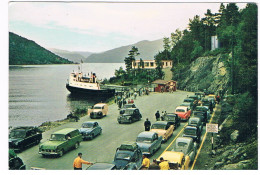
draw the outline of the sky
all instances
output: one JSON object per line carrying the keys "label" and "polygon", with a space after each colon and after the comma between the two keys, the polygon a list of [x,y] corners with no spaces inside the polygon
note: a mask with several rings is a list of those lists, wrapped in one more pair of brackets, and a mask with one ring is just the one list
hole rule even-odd
{"label": "sky", "polygon": [[[170,37],[170,34],[178,28],[183,31],[188,25],[190,19],[197,15],[204,18],[204,13],[210,8],[213,14],[219,11],[220,3],[160,3],[131,3],[77,2],[9,2],[8,9],[8,30],[28,39],[33,40],[40,45],[46,48],[53,48],[71,51],[79,51],[100,52],[112,49],[118,47],[136,43],[142,40],[153,40],[160,39],[164,37]],[[237,5],[244,8],[246,4],[242,3]]]}

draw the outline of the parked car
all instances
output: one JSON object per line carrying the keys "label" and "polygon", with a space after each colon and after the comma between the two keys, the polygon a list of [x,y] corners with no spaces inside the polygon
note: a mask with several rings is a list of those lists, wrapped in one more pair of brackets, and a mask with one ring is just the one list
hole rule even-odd
{"label": "parked car", "polygon": [[38,127],[27,126],[23,126],[21,127],[16,127],[11,130],[9,134],[9,148],[14,150],[20,152],[30,146],[39,144],[42,138],[42,133]]}
{"label": "parked car", "polygon": [[132,122],[141,120],[142,116],[138,108],[127,108],[124,113],[125,114],[120,115],[117,119],[119,124],[124,123],[132,123]]}
{"label": "parked car", "polygon": [[39,154],[42,154],[43,156],[50,155],[57,155],[61,157],[66,152],[73,148],[77,149],[79,147],[80,143],[82,140],[82,136],[79,131],[78,129],[72,128],[64,128],[51,134],[51,135],[50,139],[39,146]]}
{"label": "parked car", "polygon": [[149,131],[155,132],[159,135],[157,136],[161,136],[163,137],[162,141],[165,142],[172,136],[174,128],[174,126],[169,123],[171,122],[163,121],[159,121],[155,122],[153,125],[152,123],[151,130]]}
{"label": "parked car", "polygon": [[189,137],[178,137],[176,140],[174,145],[172,151],[179,152],[183,152],[186,157],[187,154],[190,158],[190,162],[193,162],[197,153],[197,143],[193,141],[193,139]]}
{"label": "parked car", "polygon": [[216,104],[216,99],[215,95],[209,95],[208,98],[212,103],[213,107],[214,109]]}
{"label": "parked car", "polygon": [[196,106],[194,101],[196,101],[194,99],[190,98],[185,98],[183,102],[192,103],[192,108],[190,109],[194,109]]}
{"label": "parked car", "polygon": [[158,134],[154,132],[150,132],[144,131],[146,132],[141,132],[137,137],[136,141],[137,145],[141,148],[143,154],[149,155],[153,155],[161,146],[162,138],[162,136],[158,136]]}
{"label": "parked car", "polygon": [[140,148],[137,144],[138,143],[124,143],[119,147],[117,148],[114,159],[113,164],[115,164],[117,170],[118,169],[120,170],[125,169],[127,170],[132,169],[139,169],[142,167],[142,163],[143,159],[142,156],[142,152]]}
{"label": "parked car", "polygon": [[210,109],[210,113],[214,112],[213,111],[213,104],[212,100],[211,100],[207,98],[204,98],[200,101],[202,102],[202,106],[206,106]]}
{"label": "parked car", "polygon": [[189,108],[190,110],[191,108],[191,114],[193,110],[193,103],[191,102],[182,102],[184,103],[180,104],[180,106],[184,106]]}
{"label": "parked car", "polygon": [[183,133],[182,137],[188,137],[192,138],[194,142],[200,143],[201,135],[201,133],[198,127],[194,126],[186,126],[184,130],[184,135]]}
{"label": "parked car", "polygon": [[108,113],[108,105],[105,103],[98,103],[94,105],[92,109],[88,109],[88,112],[91,119],[96,118],[101,118],[107,115]]}
{"label": "parked car", "polygon": [[200,117],[191,117],[188,122],[188,125],[191,126],[195,126],[199,128],[200,132],[202,132],[203,128],[203,122],[202,122]]}
{"label": "parked car", "polygon": [[176,106],[175,112],[180,118],[180,119],[185,121],[189,119],[191,115],[191,109],[187,108],[189,107],[182,106],[178,106],[177,108]]}
{"label": "parked car", "polygon": [[136,105],[134,104],[125,104],[120,110],[120,114],[124,114],[126,109],[129,108],[136,108]]}
{"label": "parked car", "polygon": [[[190,157],[187,155],[185,156],[183,152],[167,151],[165,151],[165,153],[164,151],[160,157],[164,157],[162,158],[169,163],[170,169],[175,170],[188,170],[189,168],[190,161]],[[160,162],[160,161],[158,158],[157,161],[158,165]]]}
{"label": "parked car", "polygon": [[202,99],[202,97],[205,97],[205,93],[203,92],[195,92],[195,96],[196,95],[200,98],[198,99]]}
{"label": "parked car", "polygon": [[164,120],[169,122],[171,124],[169,125],[174,125],[174,130],[178,127],[180,126],[180,122],[181,120],[179,116],[177,114],[173,113],[166,113],[164,117]]}
{"label": "parked car", "polygon": [[82,128],[79,129],[79,131],[82,135],[83,140],[88,139],[92,140],[95,137],[101,134],[102,133],[102,129],[99,125],[98,122],[94,122],[88,121],[89,122],[85,122],[82,124]]}
{"label": "parked car", "polygon": [[89,168],[88,166],[86,170],[115,170],[116,168],[117,167],[113,164],[109,163],[93,163],[95,164],[89,166]]}
{"label": "parked car", "polygon": [[193,101],[195,107],[196,106],[197,106],[199,101],[199,97],[196,95],[192,95],[187,98],[189,98],[194,99],[194,103]]}
{"label": "parked car", "polygon": [[208,107],[204,106],[197,106],[194,110],[193,112],[194,116],[199,116],[203,115],[202,122],[204,122],[204,124],[206,124],[208,120],[209,118],[210,120],[211,115],[210,117],[210,112]]}
{"label": "parked car", "polygon": [[14,151],[15,150],[9,149],[9,170],[25,170],[26,168],[26,164],[25,166],[21,158],[18,157]]}

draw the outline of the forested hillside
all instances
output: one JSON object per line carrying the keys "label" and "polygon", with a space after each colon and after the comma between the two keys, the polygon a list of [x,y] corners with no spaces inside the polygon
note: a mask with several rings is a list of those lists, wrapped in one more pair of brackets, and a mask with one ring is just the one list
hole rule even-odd
{"label": "forested hillside", "polygon": [[37,44],[33,41],[27,39],[17,35],[11,32],[9,32],[9,65],[15,65],[36,64],[69,64],[74,63],[68,60],[56,55],[42,47]]}

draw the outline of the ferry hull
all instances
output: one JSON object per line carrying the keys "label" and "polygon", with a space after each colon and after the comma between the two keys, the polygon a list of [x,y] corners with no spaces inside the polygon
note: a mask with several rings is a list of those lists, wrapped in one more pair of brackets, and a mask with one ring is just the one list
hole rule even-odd
{"label": "ferry hull", "polygon": [[69,86],[69,84],[66,84],[66,88],[73,94],[84,94],[90,96],[108,97],[111,97],[115,95],[115,89],[104,89],[98,90],[86,89],[80,88]]}

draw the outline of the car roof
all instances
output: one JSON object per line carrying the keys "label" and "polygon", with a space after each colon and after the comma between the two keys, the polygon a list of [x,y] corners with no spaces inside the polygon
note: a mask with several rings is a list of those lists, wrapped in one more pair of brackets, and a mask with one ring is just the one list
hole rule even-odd
{"label": "car roof", "polygon": [[105,103],[98,103],[93,106],[105,106],[107,104]]}
{"label": "car roof", "polygon": [[196,120],[202,120],[198,117],[192,117],[188,120],[190,121],[194,120],[198,121]]}
{"label": "car roof", "polygon": [[183,106],[177,106],[176,109],[185,109],[185,110],[189,107]]}
{"label": "car roof", "polygon": [[176,139],[176,143],[179,142],[184,142],[189,143],[187,142],[191,142],[194,140],[190,137],[179,137]]}
{"label": "car roof", "polygon": [[197,127],[195,126],[191,126],[189,125],[184,128],[186,129],[197,129]]}
{"label": "car roof", "polygon": [[166,121],[157,121],[153,124],[156,124],[167,125],[168,122]]}
{"label": "car roof", "polygon": [[59,130],[53,133],[54,134],[67,134],[75,130],[78,130],[75,128],[66,128]]}
{"label": "car roof", "polygon": [[88,121],[81,124],[87,124],[88,123],[93,124],[98,122],[92,121]]}
{"label": "car roof", "polygon": [[[182,159],[184,155],[184,153],[180,152],[169,151],[165,151],[160,157],[163,157],[165,161],[166,160],[167,160],[172,163],[181,163]],[[156,160],[159,161],[159,159]]]}
{"label": "car roof", "polygon": [[139,108],[126,108],[126,110],[128,110],[132,111],[137,109]]}
{"label": "car roof", "polygon": [[87,170],[108,170],[112,169],[115,165],[110,163],[94,163],[94,164],[88,167]]}
{"label": "car roof", "polygon": [[155,133],[154,132],[144,131],[145,132],[141,132],[138,136],[139,137],[152,138],[152,137]]}

